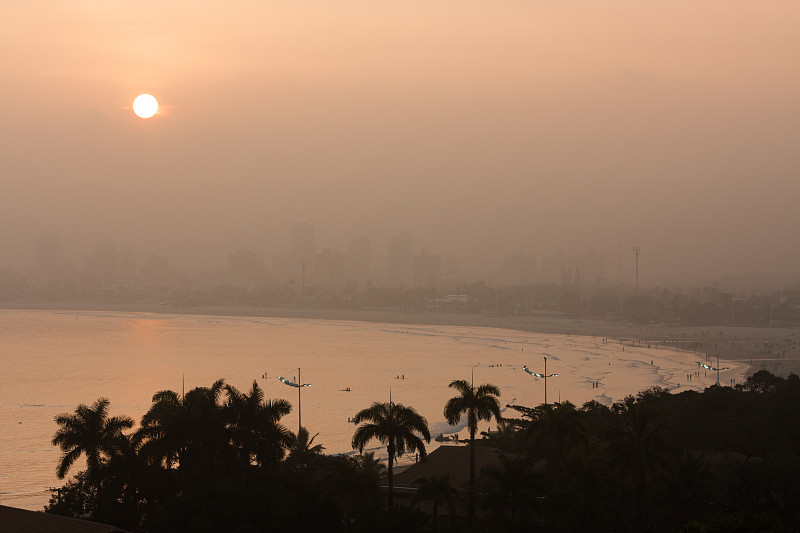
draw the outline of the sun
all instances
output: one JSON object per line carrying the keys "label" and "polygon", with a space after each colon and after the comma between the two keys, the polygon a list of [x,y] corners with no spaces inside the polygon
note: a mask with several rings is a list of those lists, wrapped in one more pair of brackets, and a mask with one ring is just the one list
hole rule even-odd
{"label": "sun", "polygon": [[149,118],[155,115],[158,109],[158,103],[155,97],[149,94],[142,94],[137,96],[133,102],[133,110],[136,115],[142,118]]}

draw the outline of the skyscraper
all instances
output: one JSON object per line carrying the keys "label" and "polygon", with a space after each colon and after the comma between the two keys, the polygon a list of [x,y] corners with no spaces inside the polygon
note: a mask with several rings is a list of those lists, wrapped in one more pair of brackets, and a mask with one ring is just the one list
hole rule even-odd
{"label": "skyscraper", "polygon": [[344,260],[344,256],[336,250],[325,248],[321,254],[316,254],[315,263],[315,279],[317,284],[327,289],[335,289],[341,286],[343,280]]}
{"label": "skyscraper", "polygon": [[40,235],[36,240],[34,244],[34,268],[33,275],[37,282],[48,282],[57,280],[63,277],[65,268],[65,263],[62,245],[59,236],[44,235]]}
{"label": "skyscraper", "polygon": [[427,249],[422,249],[418,255],[414,256],[413,261],[413,282],[415,286],[431,287],[435,285],[440,279],[442,275],[442,259],[440,255],[436,254],[430,254]]}
{"label": "skyscraper", "polygon": [[388,275],[388,279],[390,283],[398,286],[410,284],[413,280],[413,238],[411,234],[407,232],[402,232],[390,240],[388,244],[387,265]]}
{"label": "skyscraper", "polygon": [[89,255],[85,257],[84,266],[84,272],[89,282],[100,285],[109,285],[116,282],[117,274],[117,254],[116,245],[109,241],[101,241],[96,243],[94,249]]}
{"label": "skyscraper", "polygon": [[289,260],[291,272],[290,277],[301,282],[304,289],[306,282],[314,279],[314,272],[313,272],[315,256],[314,231],[314,226],[304,222],[297,222],[290,228],[290,239]]}
{"label": "skyscraper", "polygon": [[358,236],[351,239],[348,244],[348,280],[360,283],[365,282],[371,275],[371,261],[372,257],[371,242],[369,238],[365,236]]}
{"label": "skyscraper", "polygon": [[260,254],[240,247],[237,251],[228,255],[228,272],[229,278],[233,281],[250,283],[257,285],[263,282],[265,277],[264,257]]}

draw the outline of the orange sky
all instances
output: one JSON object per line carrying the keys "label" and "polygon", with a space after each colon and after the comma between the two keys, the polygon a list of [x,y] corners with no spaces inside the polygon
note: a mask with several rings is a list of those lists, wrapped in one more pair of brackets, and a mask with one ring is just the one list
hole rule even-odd
{"label": "orange sky", "polygon": [[[226,254],[242,245],[270,256],[282,252],[290,223],[301,219],[318,225],[318,245],[341,247],[353,234],[371,234],[378,240],[404,229],[414,232],[416,245],[480,260],[523,250],[542,256],[561,248],[576,254],[591,246],[615,258],[618,235],[626,249],[636,241],[652,279],[763,271],[800,272],[800,250],[787,234],[800,225],[800,31],[800,4],[795,0],[761,2],[665,0],[641,1],[350,1],[235,2],[237,3],[60,1],[6,2],[2,8],[0,85],[4,99],[0,136],[0,267],[30,263],[33,237],[41,233],[59,233],[67,248],[86,251],[98,239],[111,239],[140,253],[163,253],[185,262],[222,263]],[[155,120],[134,118],[129,104],[141,91],[156,95],[162,106]]]}

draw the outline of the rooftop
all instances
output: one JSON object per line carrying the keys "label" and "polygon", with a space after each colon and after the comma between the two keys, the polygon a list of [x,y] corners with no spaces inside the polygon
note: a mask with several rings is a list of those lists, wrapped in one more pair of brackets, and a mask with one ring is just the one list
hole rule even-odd
{"label": "rooftop", "polygon": [[65,532],[76,533],[126,533],[125,531],[114,526],[99,523],[81,519],[45,513],[40,511],[33,511],[0,505],[0,523],[3,531],[33,533],[61,533]]}

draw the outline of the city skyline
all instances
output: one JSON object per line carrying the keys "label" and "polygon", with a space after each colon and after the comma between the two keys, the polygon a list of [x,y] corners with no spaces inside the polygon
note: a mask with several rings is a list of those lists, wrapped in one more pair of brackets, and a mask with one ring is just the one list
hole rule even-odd
{"label": "city skyline", "polygon": [[[221,256],[212,270],[226,269],[232,278],[253,278],[265,276],[264,280],[275,283],[291,279],[307,285],[340,286],[350,282],[378,282],[393,286],[423,286],[445,278],[479,279],[481,274],[475,269],[461,264],[452,256],[443,256],[424,247],[415,247],[410,232],[400,232],[382,246],[373,247],[373,240],[363,234],[350,238],[346,250],[314,245],[314,226],[303,222],[292,224],[286,247],[268,255],[242,247]],[[38,236],[33,245],[32,262],[21,269],[22,273],[30,273],[35,281],[52,281],[74,277],[80,271],[95,275],[98,280],[105,283],[118,281],[110,272],[118,263],[123,279],[132,277],[134,264],[142,263],[141,270],[148,272],[169,269],[170,257],[154,254],[143,254],[123,246],[118,249],[115,241],[98,241],[87,254],[67,249],[75,257],[71,258],[59,236],[43,234]],[[519,252],[492,259],[494,266],[490,281],[521,285],[532,283],[580,284],[582,271],[586,282],[612,284],[606,277],[606,258],[590,249],[583,255],[569,255],[562,248],[553,255],[540,257],[529,253]],[[197,272],[204,269],[196,264],[176,268]],[[334,279],[326,272],[332,268],[343,273]]]}
{"label": "city skyline", "polygon": [[[2,80],[8,106],[0,130],[0,267],[18,268],[27,262],[37,235],[58,233],[70,249],[88,250],[98,241],[112,241],[146,254],[169,255],[174,265],[213,265],[240,247],[262,253],[284,246],[286,227],[301,219],[316,227],[316,243],[344,251],[351,236],[366,235],[379,244],[406,230],[418,246],[486,270],[487,259],[520,252],[547,255],[563,249],[572,254],[592,248],[608,256],[612,278],[617,247],[642,246],[643,280],[692,280],[757,272],[800,273],[800,250],[786,232],[800,225],[798,142],[800,138],[800,73],[796,65],[798,3],[784,0],[758,6],[742,1],[632,3],[622,0],[585,5],[423,3],[416,0],[377,7],[361,2],[346,6],[244,5],[224,9],[177,2],[168,9],[149,1],[124,9],[83,2],[56,4],[44,11],[26,2],[6,6],[0,44],[16,53],[4,56]],[[159,101],[158,113],[148,120],[135,116],[130,104],[140,93],[152,93]]]}
{"label": "city skyline", "polygon": [[50,522],[129,531],[437,531],[547,530],[724,531],[745,523],[775,532],[798,526],[796,445],[800,311],[800,105],[799,0],[605,0],[584,2],[417,0],[161,1],[3,1],[0,70],[0,355],[7,401],[0,402],[0,514],[21,523]]}
{"label": "city skyline", "polygon": [[[241,247],[220,255],[212,267],[197,265],[175,265],[169,255],[147,254],[112,241],[99,241],[83,252],[68,249],[57,235],[42,234],[33,242],[32,261],[19,270],[0,267],[0,281],[8,282],[23,276],[39,286],[53,281],[72,280],[108,285],[136,283],[153,286],[169,286],[179,279],[184,284],[193,279],[206,278],[203,284],[236,282],[255,288],[291,284],[302,293],[305,288],[337,290],[354,283],[362,288],[371,285],[385,287],[429,287],[456,282],[482,282],[509,287],[539,284],[551,284],[589,289],[595,287],[636,287],[638,279],[638,246],[633,247],[634,255],[622,257],[620,244],[616,258],[600,253],[592,248],[577,254],[560,249],[551,254],[537,254],[519,251],[491,258],[490,267],[478,269],[451,255],[447,256],[413,244],[413,234],[401,232],[376,247],[369,236],[359,235],[350,239],[345,249],[330,248],[323,242],[317,247],[314,243],[315,227],[302,221],[291,225],[284,248],[264,253]],[[753,273],[741,276],[723,275],[708,279],[678,280],[653,279],[647,271],[641,283],[643,287],[715,284],[722,283],[740,290],[786,289],[799,285],[800,276]]]}

